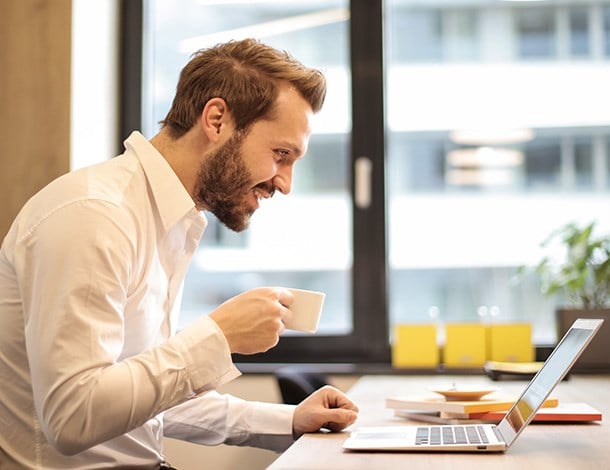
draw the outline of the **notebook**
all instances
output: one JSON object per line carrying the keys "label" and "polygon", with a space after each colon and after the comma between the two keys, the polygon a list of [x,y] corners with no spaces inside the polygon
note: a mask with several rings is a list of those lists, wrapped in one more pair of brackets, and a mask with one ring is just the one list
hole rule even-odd
{"label": "notebook", "polygon": [[501,421],[497,424],[433,425],[416,425],[365,427],[354,430],[342,445],[344,449],[352,451],[416,451],[503,452],[507,450],[532,420],[541,406],[557,384],[561,381],[600,328],[604,320],[596,319],[578,319],[572,325],[540,369],[532,379]]}

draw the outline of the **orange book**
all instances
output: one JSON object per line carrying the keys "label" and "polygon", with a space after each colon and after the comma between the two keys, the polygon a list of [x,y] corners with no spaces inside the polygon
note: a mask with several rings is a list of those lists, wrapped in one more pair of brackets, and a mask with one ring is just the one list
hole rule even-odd
{"label": "orange book", "polygon": [[[495,411],[507,411],[514,403],[516,398],[483,398],[471,401],[446,400],[442,397],[388,397],[385,401],[386,408],[405,410],[421,410],[451,413],[459,413],[468,416],[473,413],[481,413]],[[554,407],[558,405],[558,400],[555,398],[548,398],[542,406],[545,407]]]}
{"label": "orange book", "polygon": [[[428,411],[404,410],[396,409],[394,413],[396,417],[401,417],[406,419],[437,424],[462,424],[497,423],[503,418],[507,411],[496,411],[484,413],[474,413],[468,414]],[[554,407],[540,408],[531,422],[556,422],[560,423],[569,422],[580,422],[601,421],[603,417],[600,411],[585,403],[562,403]]]}
{"label": "orange book", "polygon": [[[538,422],[545,421],[564,422],[569,421],[602,421],[602,412],[585,403],[562,403],[554,407],[540,408],[532,421]],[[478,419],[492,421],[499,421],[503,418],[507,411],[495,411],[483,413],[471,413],[469,419]]]}

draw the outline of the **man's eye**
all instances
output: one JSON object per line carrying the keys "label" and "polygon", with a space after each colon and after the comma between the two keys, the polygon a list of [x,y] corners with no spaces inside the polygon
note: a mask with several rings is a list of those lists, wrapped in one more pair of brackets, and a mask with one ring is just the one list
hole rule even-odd
{"label": "man's eye", "polygon": [[279,149],[275,151],[275,152],[279,159],[284,159],[288,158],[290,153],[289,152],[288,150],[283,150]]}

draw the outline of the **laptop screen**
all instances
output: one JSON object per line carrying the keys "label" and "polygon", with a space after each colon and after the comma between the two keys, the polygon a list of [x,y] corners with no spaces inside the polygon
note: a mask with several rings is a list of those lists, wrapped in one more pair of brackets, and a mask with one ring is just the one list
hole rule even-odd
{"label": "laptop screen", "polygon": [[[601,325],[602,320],[577,320],[553,351],[537,374],[531,381],[522,394],[498,426],[508,446],[532,419],[540,407],[559,381],[561,381]],[[508,423],[513,432],[506,428]]]}

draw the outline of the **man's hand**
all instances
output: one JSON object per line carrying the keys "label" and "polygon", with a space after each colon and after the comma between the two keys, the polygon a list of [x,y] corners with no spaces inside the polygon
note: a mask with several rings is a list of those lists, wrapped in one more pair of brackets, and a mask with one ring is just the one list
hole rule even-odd
{"label": "man's hand", "polygon": [[232,298],[220,305],[210,316],[220,327],[226,338],[232,353],[252,354],[260,352],[264,352],[278,344],[280,334],[284,331],[284,321],[292,313],[284,306],[288,306],[295,300],[292,294],[288,289],[282,288],[265,287],[253,289]]}
{"label": "man's hand", "polygon": [[357,418],[358,408],[348,397],[334,387],[327,385],[314,392],[300,403],[296,408],[293,419],[293,434],[296,439],[304,433],[311,432],[315,432],[323,428],[333,431],[340,431],[354,422]]}

